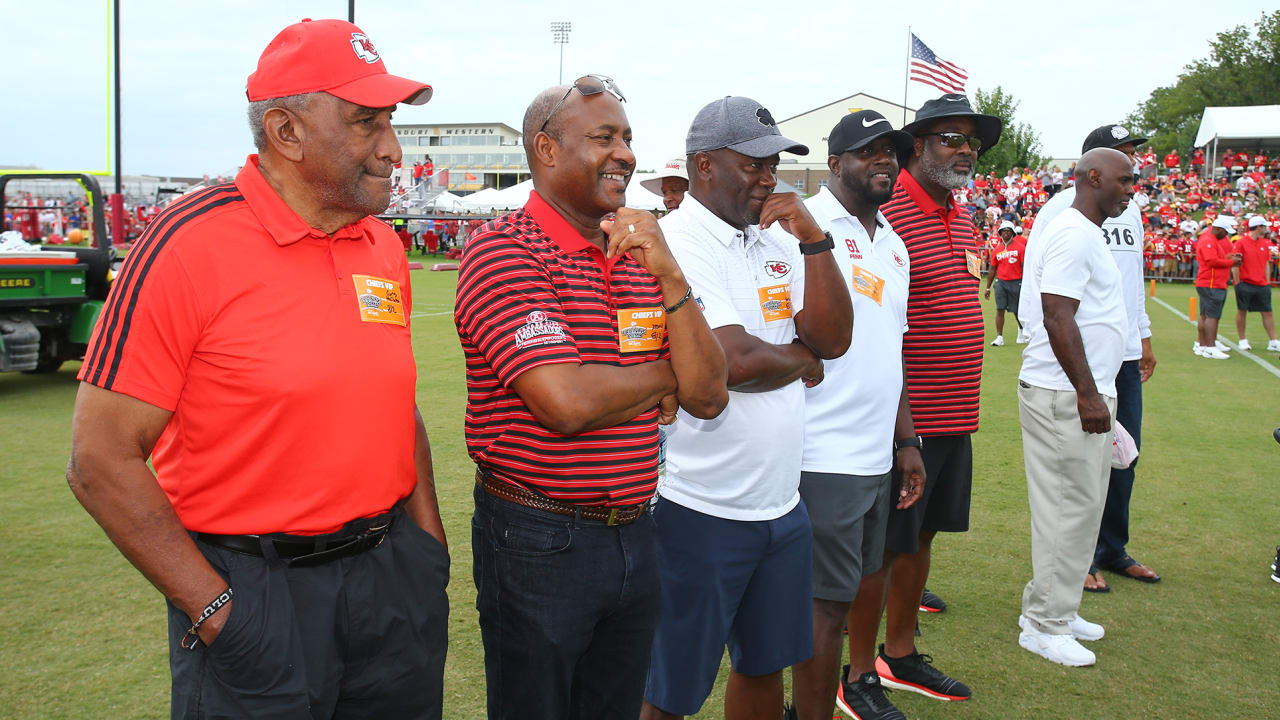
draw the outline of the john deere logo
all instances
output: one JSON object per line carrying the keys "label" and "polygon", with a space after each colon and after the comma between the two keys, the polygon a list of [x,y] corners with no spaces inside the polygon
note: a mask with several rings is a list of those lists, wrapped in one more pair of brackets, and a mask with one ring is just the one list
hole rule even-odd
{"label": "john deere logo", "polygon": [[34,279],[29,277],[19,277],[17,278],[0,278],[0,288],[31,288],[35,286]]}

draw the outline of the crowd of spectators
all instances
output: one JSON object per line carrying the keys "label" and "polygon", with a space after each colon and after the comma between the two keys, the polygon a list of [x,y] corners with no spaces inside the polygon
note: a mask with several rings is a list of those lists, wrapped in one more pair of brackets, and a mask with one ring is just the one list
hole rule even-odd
{"label": "crowd of spectators", "polygon": [[[1197,148],[1185,161],[1175,150],[1159,160],[1152,150],[1136,155],[1134,161],[1137,178],[1134,200],[1140,208],[1145,232],[1144,259],[1146,277],[1163,281],[1178,280],[1191,281],[1195,275],[1195,242],[1220,214],[1241,218],[1257,216],[1264,218],[1269,227],[1271,259],[1266,276],[1274,283],[1280,280],[1280,245],[1275,244],[1280,234],[1280,152],[1270,157],[1262,152],[1225,151],[1211,174],[1205,171],[1205,152]],[[977,176],[969,188],[957,191],[957,199],[969,206],[984,249],[984,264],[989,266],[995,246],[1001,241],[997,230],[1004,222],[1012,222],[1018,236],[1028,237],[1039,209],[1066,183],[1072,182],[1074,165],[1064,172],[1055,167],[1011,168],[1002,177],[994,173]]]}

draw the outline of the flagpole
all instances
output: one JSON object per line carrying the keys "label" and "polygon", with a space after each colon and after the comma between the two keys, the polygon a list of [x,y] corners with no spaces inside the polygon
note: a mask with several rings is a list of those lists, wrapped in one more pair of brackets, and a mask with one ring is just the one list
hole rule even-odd
{"label": "flagpole", "polygon": [[908,53],[907,62],[904,71],[904,86],[903,113],[903,126],[906,126],[907,101],[911,54],[911,39],[912,35],[910,25],[908,28]]}

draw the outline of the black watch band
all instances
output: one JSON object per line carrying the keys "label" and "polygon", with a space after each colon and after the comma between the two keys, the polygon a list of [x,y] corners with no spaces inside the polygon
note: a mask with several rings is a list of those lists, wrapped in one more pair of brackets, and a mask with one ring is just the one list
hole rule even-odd
{"label": "black watch band", "polygon": [[894,452],[906,447],[914,447],[918,449],[922,449],[923,442],[922,437],[918,436],[894,440]]}
{"label": "black watch band", "polygon": [[835,245],[834,240],[830,232],[824,232],[824,240],[812,243],[799,243],[800,252],[804,255],[813,255],[832,250]]}

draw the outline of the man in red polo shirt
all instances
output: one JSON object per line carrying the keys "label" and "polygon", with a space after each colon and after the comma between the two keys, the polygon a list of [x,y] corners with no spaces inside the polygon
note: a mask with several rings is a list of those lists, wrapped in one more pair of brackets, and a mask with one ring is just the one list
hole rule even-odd
{"label": "man in red polo shirt", "polygon": [[1217,330],[1226,296],[1226,290],[1231,268],[1241,262],[1241,255],[1233,250],[1230,237],[1235,231],[1235,217],[1228,215],[1220,215],[1213,220],[1212,225],[1201,234],[1196,244],[1198,271],[1194,282],[1199,300],[1199,311],[1197,327],[1198,337],[1193,349],[1196,355],[1212,359],[1226,359],[1230,356],[1216,346]]}
{"label": "man in red polo shirt", "polygon": [[[925,103],[905,130],[915,137],[913,153],[898,178],[894,194],[880,210],[907,246],[911,267],[907,320],[909,330],[903,337],[903,356],[913,424],[920,437],[895,439],[899,446],[920,446],[927,475],[921,499],[908,509],[891,508],[882,569],[863,578],[852,613],[886,613],[886,636],[873,666],[885,686],[946,700],[964,700],[970,696],[969,688],[936,669],[914,646],[916,619],[929,571],[931,545],[936,532],[967,532],[972,478],[971,434],[977,430],[984,328],[978,291],[981,265],[970,216],[954,204],[950,191],[966,186],[974,172],[980,152],[997,144],[1003,126],[999,118],[974,112],[966,95],[948,94]],[[870,637],[855,637],[855,624],[850,624],[850,648],[873,648],[878,625],[871,628]],[[851,676],[867,671],[872,659],[851,654]],[[901,479],[895,468],[893,497],[901,493]]]}
{"label": "man in red polo shirt", "polygon": [[1248,220],[1248,232],[1234,243],[1234,249],[1241,257],[1239,281],[1235,286],[1237,308],[1236,323],[1239,349],[1250,350],[1251,346],[1245,334],[1247,312],[1260,312],[1263,327],[1269,338],[1268,351],[1280,351],[1280,343],[1277,339],[1271,307],[1270,267],[1274,245],[1268,237],[1269,223],[1263,216],[1255,215]]}
{"label": "man in red polo shirt", "polygon": [[472,549],[491,718],[638,718],[660,602],[654,523],[645,507],[656,489],[660,449],[658,424],[672,422],[678,406],[697,418],[715,418],[728,403],[725,358],[652,213],[622,207],[635,163],[622,94],[609,78],[591,75],[538,94],[525,113],[523,137],[535,188],[525,207],[484,225],[469,239],[459,274],[455,319],[466,361],[468,398],[465,431],[469,455],[478,464]]}
{"label": "man in red polo shirt", "polygon": [[1175,148],[1167,154],[1164,159],[1164,164],[1167,174],[1175,172],[1179,169],[1181,160],[1179,154]]}
{"label": "man in red polo shirt", "polygon": [[289,25],[267,46],[247,84],[250,126],[259,154],[250,156],[235,181],[186,195],[159,215],[131,251],[109,297],[81,368],[68,476],[73,492],[120,550],[168,599],[173,717],[441,717],[443,665],[446,652],[448,553],[436,503],[428,439],[414,400],[416,369],[410,343],[410,278],[400,243],[391,228],[372,217],[389,204],[392,168],[402,155],[389,119],[396,103],[425,104],[431,87],[388,74],[371,40],[354,25],[336,19]]}
{"label": "man in red polo shirt", "polygon": [[994,280],[996,292],[996,338],[992,341],[993,346],[1004,346],[1003,332],[1006,309],[1010,311],[1014,316],[1019,328],[1016,340],[1019,344],[1027,342],[1018,315],[1018,309],[1026,244],[1026,238],[1016,233],[1014,224],[1010,221],[1004,221],[1000,226],[998,239],[993,240],[991,248],[991,264],[994,271],[988,273],[984,298],[990,299]]}

